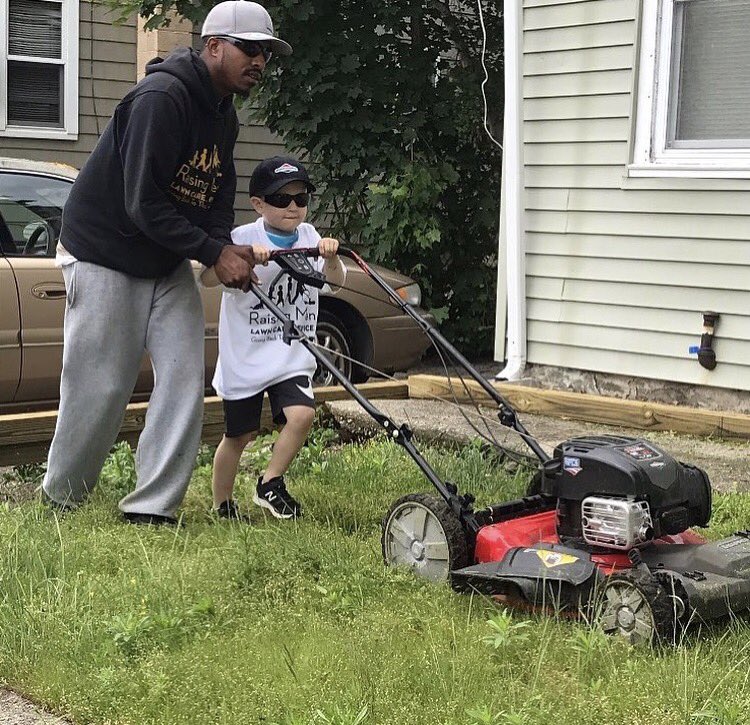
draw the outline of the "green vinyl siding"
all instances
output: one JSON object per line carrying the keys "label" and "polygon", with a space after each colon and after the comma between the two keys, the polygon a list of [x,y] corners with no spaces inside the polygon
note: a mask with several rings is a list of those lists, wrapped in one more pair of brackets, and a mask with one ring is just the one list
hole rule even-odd
{"label": "green vinyl siding", "polygon": [[[523,49],[524,228],[527,251],[527,360],[532,363],[722,387],[750,390],[750,181],[740,179],[628,178],[627,168],[633,131],[639,0],[524,0]],[[687,350],[700,342],[704,310],[714,310],[721,314],[714,345],[719,363],[714,371],[706,371]]]}

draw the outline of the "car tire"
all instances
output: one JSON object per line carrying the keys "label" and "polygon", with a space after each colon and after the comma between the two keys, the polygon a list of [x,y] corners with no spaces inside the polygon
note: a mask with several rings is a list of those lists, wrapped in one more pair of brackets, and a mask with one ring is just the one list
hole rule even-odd
{"label": "car tire", "polygon": [[[352,380],[352,372],[353,364],[349,358],[353,357],[352,342],[346,327],[339,317],[328,311],[321,309],[319,312],[316,331],[316,340],[319,350],[328,356],[335,366],[347,379]],[[318,364],[313,377],[313,383],[317,385],[333,385],[338,383],[329,371]],[[327,349],[331,353],[325,353]]]}

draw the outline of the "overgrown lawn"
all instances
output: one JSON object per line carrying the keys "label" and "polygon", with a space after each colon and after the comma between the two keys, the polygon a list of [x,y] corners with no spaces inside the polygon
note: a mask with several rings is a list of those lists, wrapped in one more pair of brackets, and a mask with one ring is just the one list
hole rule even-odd
{"label": "overgrown lawn", "polygon": [[[395,445],[382,441],[340,447],[324,429],[294,464],[288,484],[305,506],[305,519],[296,524],[276,521],[253,509],[254,526],[215,521],[210,515],[210,455],[201,455],[185,505],[184,526],[174,531],[121,524],[115,504],[132,482],[132,456],[122,445],[108,461],[99,489],[88,506],[58,519],[34,502],[0,510],[0,678],[10,686],[79,723],[233,723],[433,724],[438,723],[568,724],[750,723],[750,627],[741,619],[692,636],[673,651],[634,650],[578,623],[506,612],[487,599],[460,595],[383,566],[380,553],[380,519],[394,499],[408,492],[430,490],[416,468]],[[477,495],[481,505],[521,494],[529,473],[510,473],[475,446],[456,452],[425,447],[424,452],[442,474]],[[716,497],[712,537],[750,526],[750,500],[739,493]],[[243,506],[251,509],[252,482],[270,452],[267,438],[246,455],[238,493]]]}

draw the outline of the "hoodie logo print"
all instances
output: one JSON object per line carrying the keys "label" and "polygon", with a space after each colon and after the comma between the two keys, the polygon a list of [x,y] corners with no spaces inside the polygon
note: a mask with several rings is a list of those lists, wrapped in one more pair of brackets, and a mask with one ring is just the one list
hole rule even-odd
{"label": "hoodie logo print", "polygon": [[170,193],[173,199],[179,203],[195,206],[206,210],[210,209],[219,186],[221,175],[221,160],[217,146],[213,144],[212,148],[206,147],[196,150],[189,161],[182,164],[170,185]]}

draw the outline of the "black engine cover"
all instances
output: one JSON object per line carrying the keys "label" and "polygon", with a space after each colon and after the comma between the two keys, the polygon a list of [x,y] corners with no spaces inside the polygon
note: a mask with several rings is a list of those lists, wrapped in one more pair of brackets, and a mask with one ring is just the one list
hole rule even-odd
{"label": "black engine cover", "polygon": [[558,534],[564,537],[581,537],[581,501],[589,496],[609,496],[644,500],[649,503],[656,537],[668,534],[677,534],[692,526],[706,526],[711,516],[711,486],[707,475],[703,470],[677,461],[652,443],[642,439],[615,436],[576,437],[560,444],[555,449],[552,459],[545,464],[542,492],[558,499]]}

